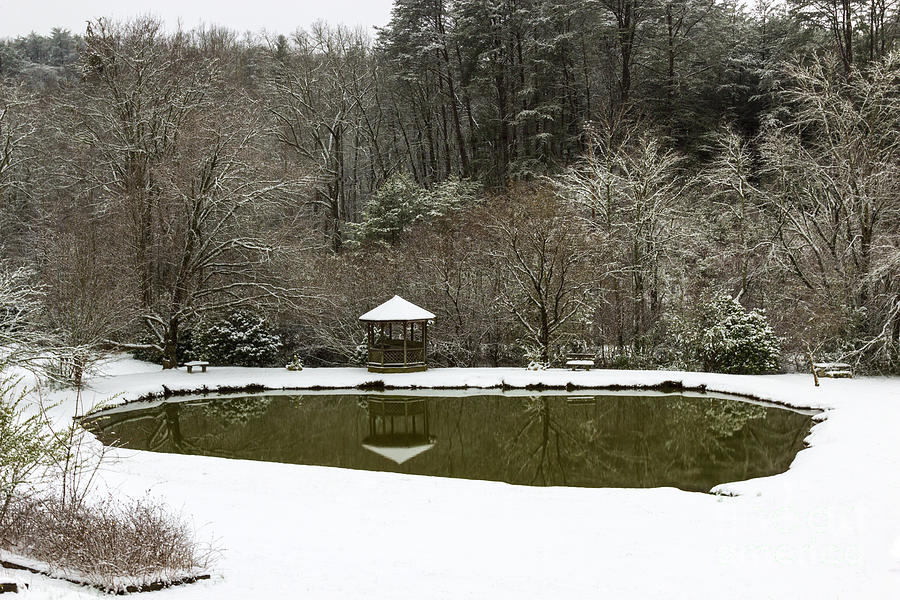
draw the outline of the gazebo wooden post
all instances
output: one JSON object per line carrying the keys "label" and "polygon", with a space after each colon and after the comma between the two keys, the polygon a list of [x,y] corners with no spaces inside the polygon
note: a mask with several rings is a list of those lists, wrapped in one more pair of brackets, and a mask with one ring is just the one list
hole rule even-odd
{"label": "gazebo wooden post", "polygon": [[403,321],[403,360],[404,364],[407,364],[407,336],[406,331],[407,323]]}

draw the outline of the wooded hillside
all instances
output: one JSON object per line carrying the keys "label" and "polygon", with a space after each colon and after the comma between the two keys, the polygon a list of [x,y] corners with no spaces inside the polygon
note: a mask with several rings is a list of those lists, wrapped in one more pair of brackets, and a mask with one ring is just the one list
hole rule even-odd
{"label": "wooded hillside", "polygon": [[75,372],[98,348],[139,347],[169,367],[191,353],[190,336],[236,314],[279,336],[280,362],[296,354],[308,364],[344,364],[358,360],[363,334],[356,317],[396,293],[436,313],[431,356],[438,365],[554,363],[569,348],[596,349],[607,366],[702,368],[710,340],[697,335],[722,321],[723,293],[739,302],[734,318],[766,319],[780,339],[781,369],[802,368],[808,356],[845,360],[871,371],[900,372],[900,13],[897,0],[792,0],[787,4],[675,0],[396,0],[389,25],[372,33],[322,23],[289,36],[243,35],[217,28],[169,33],[156,20],[91,21],[84,33],[29,34],[0,43],[0,240],[4,275],[19,293],[0,314],[18,315],[23,289],[41,308],[30,319],[67,351],[61,362]]}

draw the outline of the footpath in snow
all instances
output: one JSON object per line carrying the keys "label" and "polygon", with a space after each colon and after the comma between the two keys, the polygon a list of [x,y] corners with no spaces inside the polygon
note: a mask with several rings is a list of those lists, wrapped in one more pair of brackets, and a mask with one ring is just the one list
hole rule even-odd
{"label": "footpath in snow", "polygon": [[[684,386],[747,395],[791,406],[826,410],[786,474],[718,486],[725,495],[690,493],[670,488],[638,489],[535,488],[498,483],[189,456],[115,450],[102,474],[104,484],[133,497],[149,492],[192,517],[203,536],[224,550],[212,580],[152,593],[155,599],[242,599],[568,598],[900,598],[900,378],[825,379],[817,389],[808,375],[744,376],[655,371],[528,371],[524,369],[437,369],[415,374],[371,374],[362,369],[307,369],[299,373],[278,369],[210,368],[207,373],[163,372],[154,366],[123,358],[105,365],[105,374],[93,377],[83,398],[86,407],[103,402],[119,403],[162,392],[259,384],[271,389],[324,387],[345,389],[376,380],[398,387],[480,387],[572,384],[585,387],[652,386],[679,380]],[[103,594],[41,577],[0,572],[30,586],[22,598],[90,598]],[[58,419],[71,418],[76,408],[71,394],[56,392]]]}

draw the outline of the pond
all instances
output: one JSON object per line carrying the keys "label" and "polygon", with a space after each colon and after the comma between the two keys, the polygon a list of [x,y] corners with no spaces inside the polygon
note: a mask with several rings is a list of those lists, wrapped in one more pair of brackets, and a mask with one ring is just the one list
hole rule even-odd
{"label": "pond", "polygon": [[532,394],[521,392],[498,394],[393,395],[382,393],[303,393],[197,397],[178,401],[132,404],[92,415],[82,423],[105,444],[139,450],[497,481],[523,485],[640,488],[666,486],[705,492],[718,484],[786,472],[812,426],[811,411],[798,411],[711,394],[615,392]]}

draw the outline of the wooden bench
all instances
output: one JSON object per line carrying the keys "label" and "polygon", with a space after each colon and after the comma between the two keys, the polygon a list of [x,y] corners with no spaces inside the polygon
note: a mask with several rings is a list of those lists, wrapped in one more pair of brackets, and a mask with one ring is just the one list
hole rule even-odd
{"label": "wooden bench", "polygon": [[201,367],[201,372],[205,373],[210,362],[204,361],[190,361],[183,364],[187,369],[187,373],[192,373],[192,369],[195,367]]}
{"label": "wooden bench", "polygon": [[580,370],[578,369],[589,370],[595,366],[595,355],[592,353],[568,353],[565,366],[574,370]]}
{"label": "wooden bench", "polygon": [[843,363],[830,362],[832,363],[814,363],[813,366],[815,373],[818,377],[835,378],[851,378],[853,377],[851,364]]}

